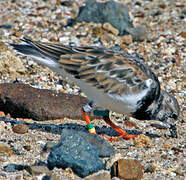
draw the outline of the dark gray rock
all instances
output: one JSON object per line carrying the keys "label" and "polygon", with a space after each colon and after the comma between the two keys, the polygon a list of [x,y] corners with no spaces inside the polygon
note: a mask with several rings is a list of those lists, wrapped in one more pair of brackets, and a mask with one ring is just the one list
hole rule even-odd
{"label": "dark gray rock", "polygon": [[3,171],[8,172],[22,171],[23,170],[28,167],[24,165],[17,164],[11,163],[13,164],[9,164],[3,167]]}
{"label": "dark gray rock", "polygon": [[78,22],[82,22],[82,21],[86,22],[103,23],[108,22],[114,27],[119,30],[119,34],[122,35],[129,31],[127,30],[133,28],[133,25],[131,21],[130,20],[127,7],[126,8],[123,4],[115,2],[116,1],[111,0],[104,3],[100,3],[95,0],[88,0],[85,6],[81,7],[80,8],[78,16],[73,20],[70,21],[68,25],[73,25]]}
{"label": "dark gray rock", "polygon": [[145,168],[144,173],[151,173],[155,172],[156,168],[157,167],[153,165],[149,165]]}
{"label": "dark gray rock", "polygon": [[57,146],[52,147],[51,151],[48,157],[48,167],[49,169],[53,169],[54,167],[66,169],[64,168],[72,168],[72,169],[78,176],[82,177],[82,178],[87,176],[102,169],[105,169],[105,165],[102,162],[99,157],[99,154],[96,148],[90,144],[82,137],[78,134],[78,131],[64,129],[62,133],[60,142],[56,145]]}
{"label": "dark gray rock", "polygon": [[80,136],[85,139],[88,143],[95,147],[98,152],[99,157],[109,157],[113,155],[114,155],[114,150],[113,146],[111,146],[109,142],[106,140],[97,135],[86,132],[80,131],[69,130],[64,133],[67,135],[71,135],[69,134],[75,133],[79,136]]}
{"label": "dark gray rock", "polygon": [[14,26],[7,24],[2,24],[1,23],[0,28],[6,29],[10,29]]}

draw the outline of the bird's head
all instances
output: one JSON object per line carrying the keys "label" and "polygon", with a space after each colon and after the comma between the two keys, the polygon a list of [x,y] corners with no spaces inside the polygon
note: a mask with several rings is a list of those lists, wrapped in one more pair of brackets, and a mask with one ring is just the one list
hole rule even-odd
{"label": "bird's head", "polygon": [[166,124],[169,129],[175,129],[176,125],[176,122],[178,118],[180,112],[180,108],[178,103],[175,97],[171,94],[163,90],[161,91],[162,101],[159,112],[157,113],[156,118],[157,119],[160,121],[161,121]]}

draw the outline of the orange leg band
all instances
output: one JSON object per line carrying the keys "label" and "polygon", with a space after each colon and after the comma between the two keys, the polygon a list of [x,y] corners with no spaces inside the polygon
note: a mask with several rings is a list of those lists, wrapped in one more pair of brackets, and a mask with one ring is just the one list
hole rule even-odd
{"label": "orange leg band", "polygon": [[[91,123],[90,119],[87,113],[82,109],[82,115],[84,120],[86,121],[87,125],[90,125]],[[89,132],[93,134],[97,134],[96,133],[95,127],[91,127],[93,128],[89,129]]]}

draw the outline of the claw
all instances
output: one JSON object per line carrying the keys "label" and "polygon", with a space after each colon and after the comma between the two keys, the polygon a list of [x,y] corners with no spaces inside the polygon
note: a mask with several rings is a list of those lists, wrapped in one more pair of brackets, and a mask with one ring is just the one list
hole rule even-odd
{"label": "claw", "polygon": [[117,137],[106,137],[102,135],[100,135],[101,138],[106,139],[111,142],[121,140],[119,139],[123,139],[127,140],[135,138],[137,135],[133,135],[129,134],[128,135],[124,134],[126,135],[121,135]]}

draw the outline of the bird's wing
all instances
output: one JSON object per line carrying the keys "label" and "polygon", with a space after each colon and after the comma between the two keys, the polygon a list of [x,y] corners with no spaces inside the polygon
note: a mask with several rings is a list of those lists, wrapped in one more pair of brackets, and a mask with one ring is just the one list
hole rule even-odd
{"label": "bird's wing", "polygon": [[108,49],[97,47],[77,47],[65,46],[61,44],[43,43],[32,41],[27,39],[23,40],[30,44],[37,48],[40,52],[54,59],[58,62],[60,67],[65,69],[68,73],[74,76],[74,78],[82,80],[94,87],[105,93],[127,94],[137,93],[142,90],[148,88],[147,85],[146,80],[150,79],[148,71],[149,69],[141,62],[135,58],[127,54],[116,52]]}
{"label": "bird's wing", "polygon": [[111,93],[124,94],[130,93],[134,93],[145,88],[145,80],[149,79],[148,75],[139,68],[137,64],[130,59],[118,53],[114,53],[113,51],[105,50],[100,51],[100,49],[87,49],[82,53],[73,54],[69,55],[69,54],[62,56],[59,61],[60,66],[64,68],[68,73],[73,74],[75,78],[80,79],[88,83],[102,91]]}

